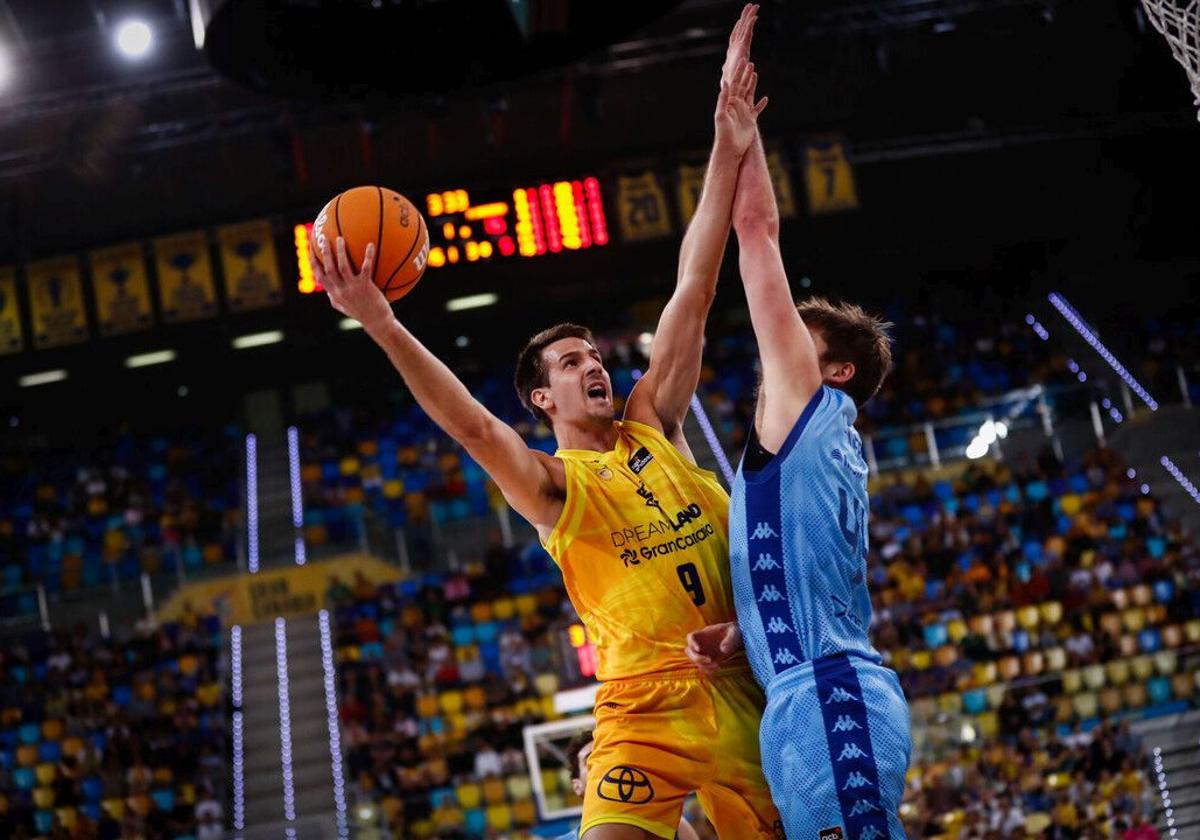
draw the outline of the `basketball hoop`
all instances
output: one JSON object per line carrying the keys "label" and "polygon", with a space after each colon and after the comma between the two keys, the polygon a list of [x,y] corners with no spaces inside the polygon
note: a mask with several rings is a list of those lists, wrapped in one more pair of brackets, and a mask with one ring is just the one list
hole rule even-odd
{"label": "basketball hoop", "polygon": [[1200,0],[1141,0],[1151,23],[1166,39],[1175,58],[1185,68],[1197,105],[1200,110]]}

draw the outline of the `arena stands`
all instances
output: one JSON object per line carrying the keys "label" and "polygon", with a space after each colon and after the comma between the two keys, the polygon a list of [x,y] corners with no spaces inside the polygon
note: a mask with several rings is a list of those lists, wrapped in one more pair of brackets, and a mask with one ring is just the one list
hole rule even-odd
{"label": "arena stands", "polygon": [[76,632],[36,633],[0,649],[0,837],[151,838],[193,837],[204,840],[222,836],[227,762],[223,679],[218,667],[223,638],[217,618],[192,616],[184,623],[157,627],[147,621],[107,639]]}

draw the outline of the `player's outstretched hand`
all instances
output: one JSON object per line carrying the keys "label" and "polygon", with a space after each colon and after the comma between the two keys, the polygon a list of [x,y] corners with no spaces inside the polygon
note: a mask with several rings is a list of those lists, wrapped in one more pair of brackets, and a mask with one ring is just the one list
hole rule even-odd
{"label": "player's outstretched hand", "polygon": [[728,83],[732,78],[736,69],[742,60],[749,60],[753,34],[759,8],[758,4],[748,3],[744,7],[738,21],[733,28],[729,39],[725,61],[722,68],[722,83]]}
{"label": "player's outstretched hand", "polygon": [[743,155],[757,136],[757,118],[769,103],[765,96],[755,104],[757,77],[753,63],[743,60],[738,65],[731,80],[722,84],[714,117],[716,144],[729,149],[739,156]]}
{"label": "player's outstretched hand", "polygon": [[320,259],[316,256],[318,249],[314,236],[310,249],[311,261],[314,274],[327,293],[331,304],[337,311],[360,322],[367,331],[386,323],[394,317],[391,307],[383,293],[375,284],[372,278],[375,247],[373,243],[367,244],[361,269],[355,272],[346,251],[345,240],[338,236],[336,243],[336,258],[331,254],[327,238],[322,241],[319,249]]}
{"label": "player's outstretched hand", "polygon": [[741,633],[736,622],[727,622],[721,624],[711,625],[688,634],[685,649],[687,655],[696,667],[706,674],[713,674],[720,665],[741,649],[743,645]]}

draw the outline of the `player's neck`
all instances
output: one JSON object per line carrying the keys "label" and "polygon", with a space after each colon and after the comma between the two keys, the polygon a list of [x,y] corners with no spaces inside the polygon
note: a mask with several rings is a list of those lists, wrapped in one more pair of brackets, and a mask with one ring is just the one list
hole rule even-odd
{"label": "player's neck", "polygon": [[557,444],[559,449],[607,452],[615,448],[618,437],[616,422],[609,420],[605,422],[594,421],[577,424],[555,424],[554,431]]}

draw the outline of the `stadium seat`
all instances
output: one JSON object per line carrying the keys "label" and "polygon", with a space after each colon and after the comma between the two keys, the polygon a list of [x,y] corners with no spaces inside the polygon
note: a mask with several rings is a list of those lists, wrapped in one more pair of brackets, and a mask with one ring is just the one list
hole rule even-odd
{"label": "stadium seat", "polygon": [[60,741],[44,741],[38,745],[39,756],[39,760],[43,762],[57,762],[60,758],[62,753]]}
{"label": "stadium seat", "polygon": [[534,684],[539,694],[544,697],[553,695],[558,691],[559,683],[557,676],[551,672],[547,672],[538,675],[534,680]]}
{"label": "stadium seat", "polygon": [[1189,644],[1195,644],[1200,643],[1200,620],[1189,620],[1184,626],[1185,634]]}
{"label": "stadium seat", "polygon": [[529,776],[524,773],[518,773],[509,776],[506,781],[506,786],[508,793],[509,802],[517,802],[529,799],[532,795],[532,783]]}
{"label": "stadium seat", "polygon": [[1162,646],[1170,648],[1177,648],[1183,645],[1185,634],[1184,630],[1178,623],[1161,628],[1161,632]]}
{"label": "stadium seat", "polygon": [[1105,685],[1106,679],[1105,667],[1101,664],[1094,664],[1083,669],[1083,678],[1086,685],[1091,691],[1098,691]]}
{"label": "stadium seat", "polygon": [[1136,607],[1125,610],[1121,615],[1121,622],[1127,632],[1136,633],[1140,631],[1146,624],[1146,615],[1145,610],[1140,607]]}
{"label": "stadium seat", "polygon": [[22,767],[32,767],[38,763],[38,749],[36,745],[26,743],[17,748],[16,755],[17,764]]}
{"label": "stadium seat", "polygon": [[1133,709],[1139,709],[1148,704],[1148,691],[1146,685],[1141,682],[1131,682],[1123,687],[1122,692],[1123,701],[1126,708]]}
{"label": "stadium seat", "polygon": [[1040,606],[1040,610],[1042,622],[1052,627],[1057,625],[1062,621],[1063,615],[1062,603],[1055,601],[1043,602]]}
{"label": "stadium seat", "polygon": [[1119,689],[1113,686],[1109,686],[1102,690],[1099,695],[1099,704],[1101,708],[1106,714],[1111,715],[1116,713],[1122,709],[1122,695]]}
{"label": "stadium seat", "polygon": [[1185,672],[1178,672],[1172,678],[1172,684],[1173,694],[1176,699],[1189,699],[1195,694],[1195,687],[1192,674]]}
{"label": "stadium seat", "polygon": [[57,765],[49,762],[45,762],[37,765],[35,769],[35,774],[38,784],[46,786],[52,785],[57,778]]}
{"label": "stadium seat", "polygon": [[1002,703],[1007,690],[1007,685],[1004,683],[995,683],[987,687],[987,693],[990,708],[997,709]]}
{"label": "stadium seat", "polygon": [[484,835],[488,827],[488,821],[486,812],[483,809],[476,808],[465,811],[465,826],[469,835],[473,837],[479,837]]}
{"label": "stadium seat", "polygon": [[986,691],[980,689],[976,689],[965,692],[962,696],[962,708],[964,712],[969,715],[978,715],[987,710],[988,704]]}
{"label": "stadium seat", "polygon": [[1016,612],[1018,625],[1028,631],[1032,631],[1037,628],[1041,617],[1039,607],[1031,605],[1020,609]]}
{"label": "stadium seat", "polygon": [[1106,672],[1108,683],[1117,687],[1123,686],[1129,680],[1130,674],[1130,668],[1127,660],[1113,660],[1107,663]]}
{"label": "stadium seat", "polygon": [[54,816],[52,812],[48,810],[38,810],[34,812],[34,823],[36,831],[42,835],[47,835],[52,831],[54,822]]}
{"label": "stadium seat", "polygon": [[1135,605],[1144,607],[1150,604],[1154,599],[1153,589],[1149,585],[1143,584],[1139,584],[1133,588],[1132,595],[1132,600]]}
{"label": "stadium seat", "polygon": [[41,738],[45,741],[59,741],[63,737],[64,731],[64,725],[62,720],[58,719],[51,719],[43,722],[41,729]]}
{"label": "stadium seat", "polygon": [[1027,677],[1038,676],[1045,670],[1045,658],[1042,652],[1038,651],[1031,651],[1023,657],[1022,663],[1023,675]]}
{"label": "stadium seat", "polygon": [[1145,682],[1153,675],[1154,669],[1154,662],[1151,656],[1141,655],[1135,657],[1129,661],[1130,668],[1135,679],[1141,682]]}
{"label": "stadium seat", "polygon": [[1077,715],[1084,720],[1093,717],[1097,714],[1099,707],[1098,699],[1096,693],[1090,692],[1083,692],[1073,695],[1072,701]]}
{"label": "stadium seat", "polygon": [[534,801],[528,797],[522,800],[514,802],[512,807],[514,822],[519,826],[529,826],[537,823],[537,813]]}
{"label": "stadium seat", "polygon": [[486,809],[487,817],[487,826],[493,830],[502,832],[507,831],[512,827],[513,816],[511,808],[506,804],[492,805]]}
{"label": "stadium seat", "polygon": [[1067,665],[1067,654],[1064,648],[1060,647],[1054,647],[1045,651],[1045,666],[1047,670],[1057,672],[1063,671]]}
{"label": "stadium seat", "polygon": [[477,808],[482,802],[482,788],[477,784],[472,782],[459,785],[456,790],[456,795],[458,803],[463,807],[469,809]]}
{"label": "stadium seat", "polygon": [[495,805],[506,801],[506,791],[503,779],[496,777],[492,777],[484,780],[482,785],[484,800],[488,805]]}
{"label": "stadium seat", "polygon": [[1021,676],[1021,660],[1015,656],[1007,656],[1001,658],[997,664],[999,678],[1007,682],[1015,679]]}
{"label": "stadium seat", "polygon": [[547,794],[557,793],[563,787],[570,789],[568,785],[560,787],[560,774],[558,768],[543,768],[541,772],[543,792]]}
{"label": "stadium seat", "polygon": [[31,767],[18,767],[12,771],[12,781],[19,790],[30,791],[34,789],[36,782],[36,777],[34,771]]}
{"label": "stadium seat", "polygon": [[105,799],[102,803],[103,810],[109,814],[114,819],[118,821],[123,820],[126,810],[126,804],[123,799],[114,797],[114,798]]}
{"label": "stadium seat", "polygon": [[49,810],[53,808],[55,803],[55,794],[53,789],[47,786],[35,788],[32,792],[32,799],[36,808],[45,810]]}
{"label": "stadium seat", "polygon": [[1118,655],[1123,658],[1130,658],[1139,652],[1137,636],[1130,634],[1122,634],[1117,641]]}
{"label": "stadium seat", "polygon": [[1157,675],[1150,678],[1147,682],[1147,692],[1151,703],[1155,705],[1160,705],[1168,702],[1173,698],[1171,681],[1167,676]]}

